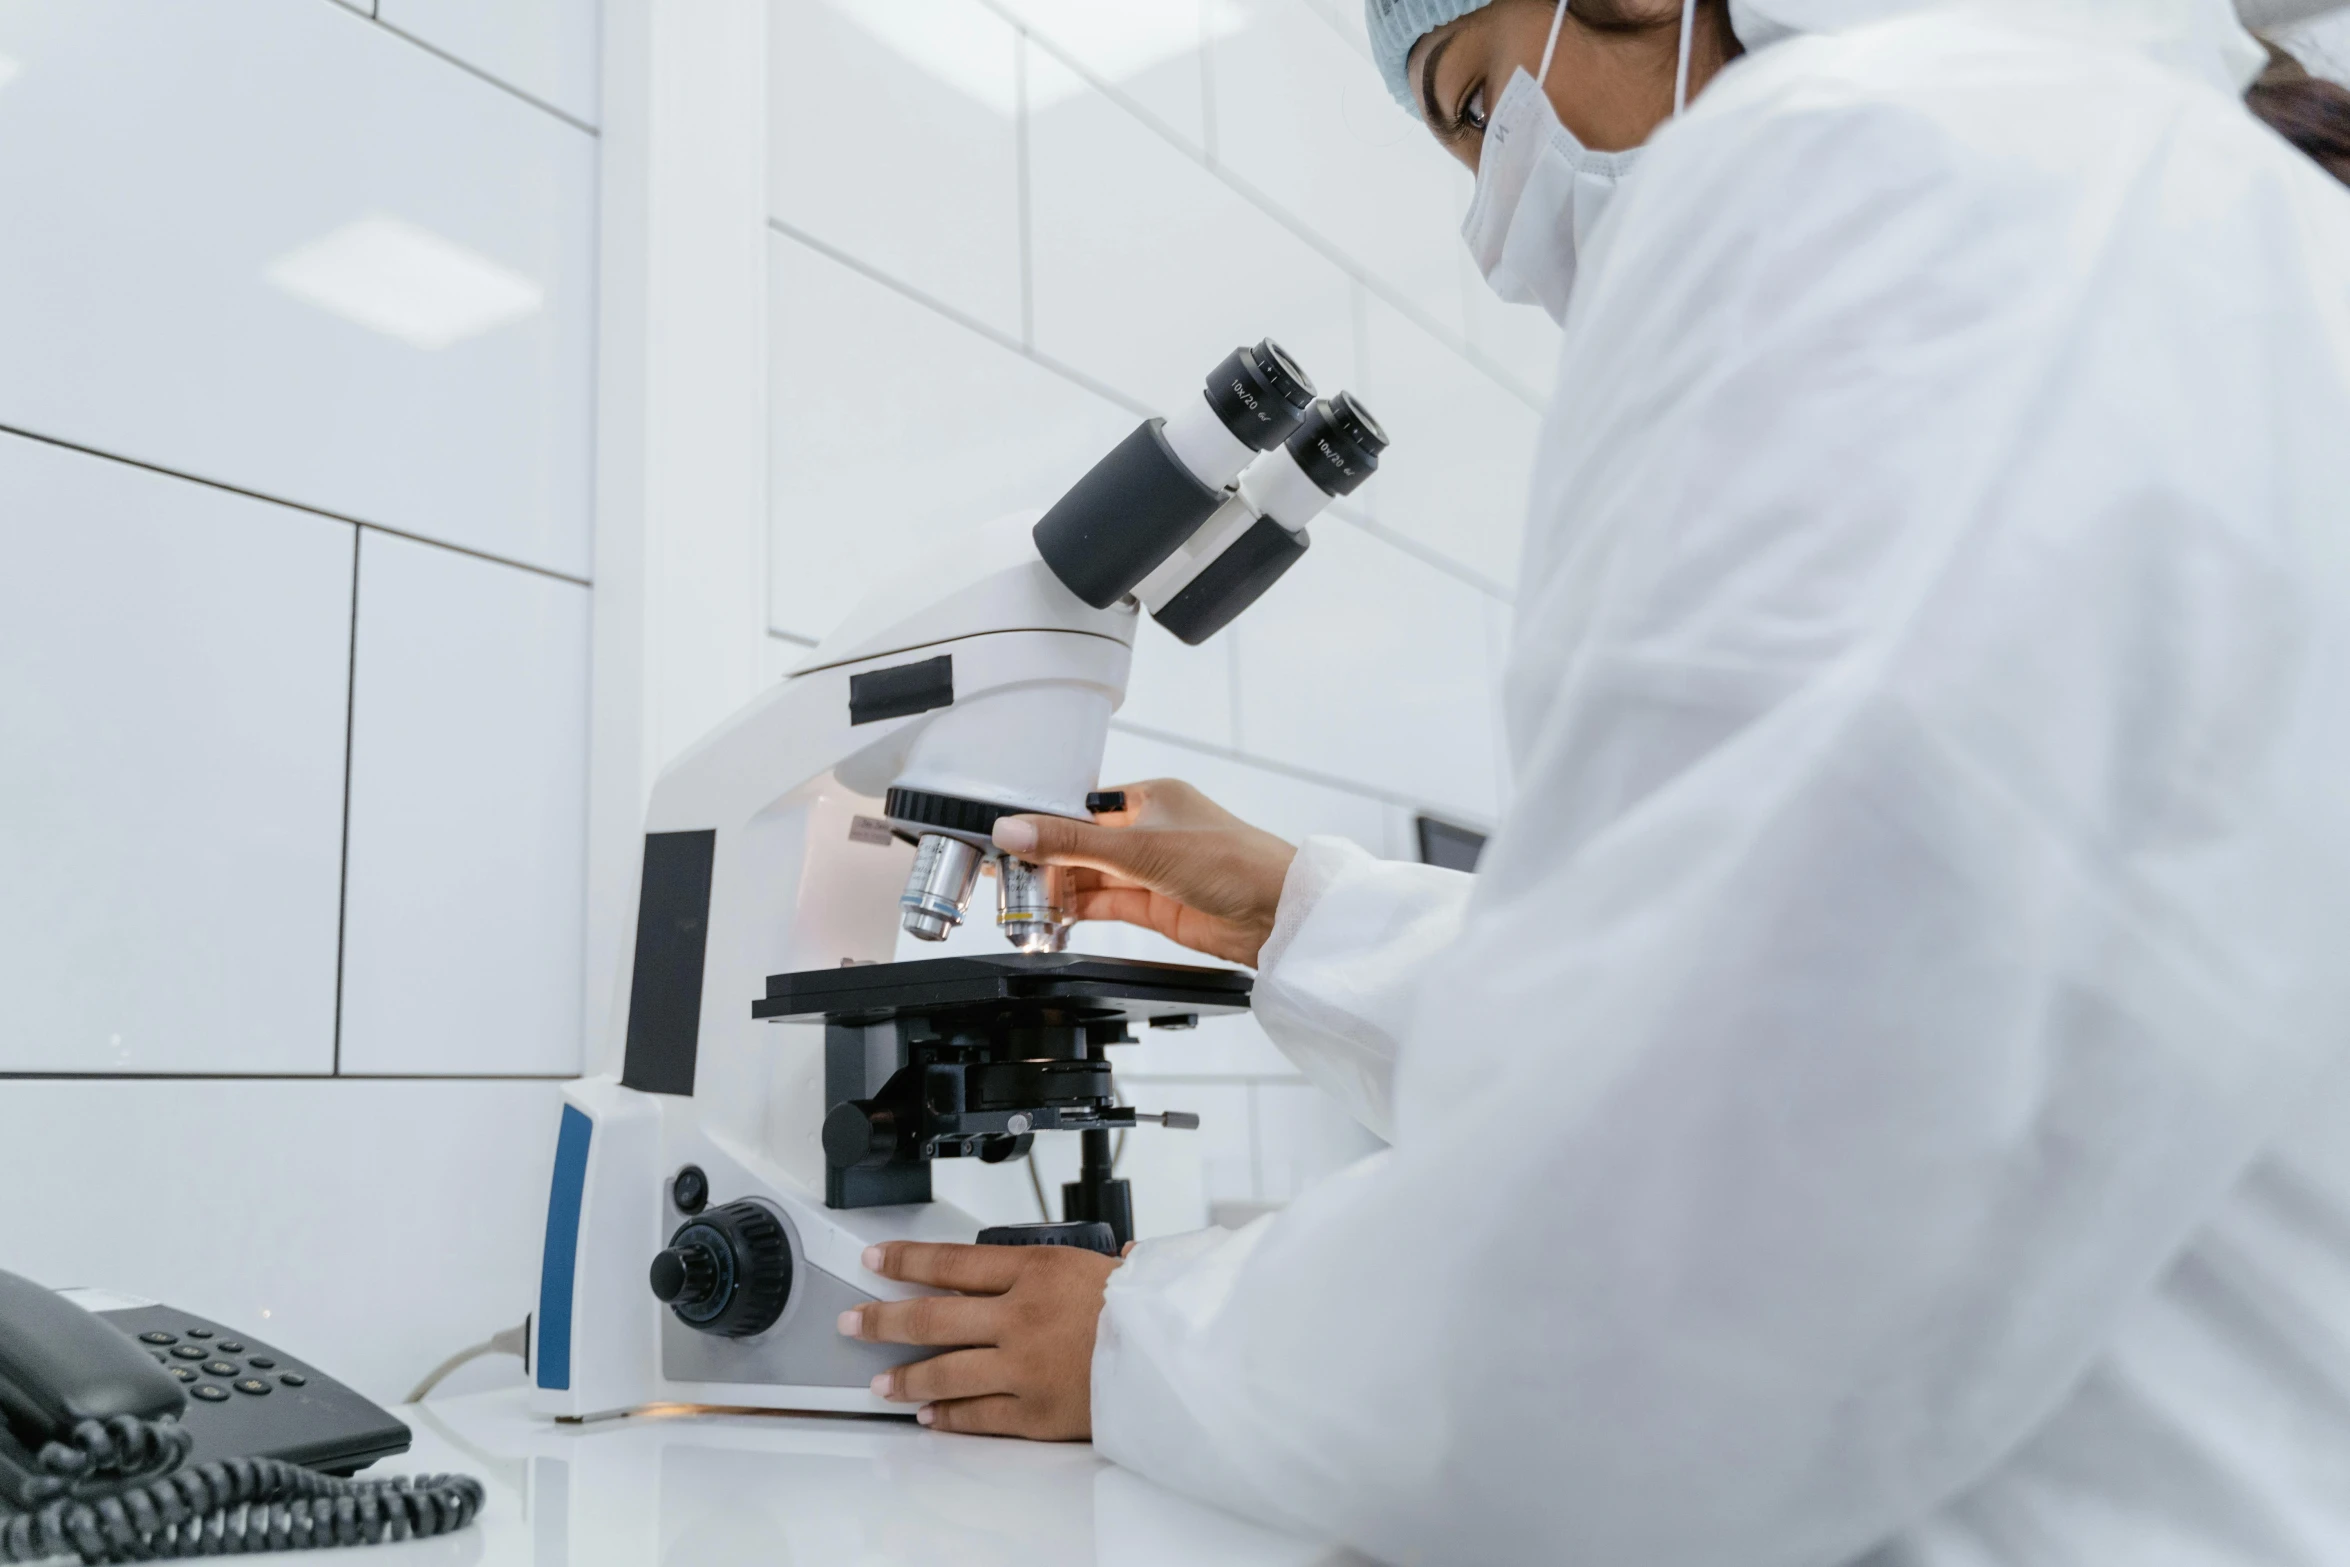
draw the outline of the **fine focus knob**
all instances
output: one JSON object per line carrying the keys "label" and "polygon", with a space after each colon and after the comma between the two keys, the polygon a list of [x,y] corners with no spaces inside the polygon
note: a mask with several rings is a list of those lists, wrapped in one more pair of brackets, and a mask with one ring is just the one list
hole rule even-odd
{"label": "fine focus knob", "polygon": [[651,1289],[681,1321],[701,1331],[732,1337],[746,1337],[766,1330],[779,1319],[790,1296],[794,1276],[790,1246],[781,1218],[763,1202],[746,1199],[709,1209],[679,1227],[648,1269]]}
{"label": "fine focus knob", "polygon": [[717,1257],[708,1247],[701,1245],[666,1248],[655,1256],[650,1269],[650,1283],[655,1296],[666,1303],[698,1306],[708,1303],[717,1293],[720,1276]]}

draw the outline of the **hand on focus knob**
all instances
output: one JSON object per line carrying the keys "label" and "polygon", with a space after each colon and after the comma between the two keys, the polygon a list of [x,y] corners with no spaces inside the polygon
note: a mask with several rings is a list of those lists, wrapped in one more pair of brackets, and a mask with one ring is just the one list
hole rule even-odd
{"label": "hand on focus knob", "polygon": [[1142,926],[1206,955],[1253,966],[1271,930],[1295,847],[1234,817],[1188,784],[1165,779],[1124,786],[1125,810],[1099,814],[1094,825],[1052,816],[1005,816],[994,825],[994,842],[1002,851],[1033,862],[1073,866],[1072,911],[1079,920],[1115,920]]}

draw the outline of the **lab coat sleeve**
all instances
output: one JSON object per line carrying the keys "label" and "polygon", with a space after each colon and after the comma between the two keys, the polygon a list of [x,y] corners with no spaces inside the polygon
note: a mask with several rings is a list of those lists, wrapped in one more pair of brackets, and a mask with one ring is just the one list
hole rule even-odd
{"label": "lab coat sleeve", "polygon": [[1468,875],[1438,867],[1379,860],[1345,839],[1315,836],[1302,844],[1285,881],[1274,930],[1262,950],[1252,1004],[1256,1017],[1279,1048],[1314,1082],[1381,1138],[1392,1136],[1392,1075],[1400,1037],[1409,1025],[1421,978],[1458,935],[1474,879]]}
{"label": "lab coat sleeve", "polygon": [[[1395,1145],[1239,1234],[1147,1243],[1110,1280],[1094,1358],[1094,1439],[1105,1455],[1192,1495],[1393,1561],[1644,1567],[1831,1567],[1970,1487],[2053,1412],[2350,1031],[2338,932],[2349,927],[2343,635],[2316,607],[2350,599],[2337,507],[2350,488],[2350,340],[2337,295],[2299,188],[2219,94],[2067,55],[2004,68],[1998,45],[1859,37],[1787,44],[1725,76],[1610,210],[1566,329],[1569,368],[1546,425],[1508,683],[1517,788],[1452,945],[1420,975],[1394,1067]],[[2180,205],[2214,179],[2234,192],[2222,211]]]}

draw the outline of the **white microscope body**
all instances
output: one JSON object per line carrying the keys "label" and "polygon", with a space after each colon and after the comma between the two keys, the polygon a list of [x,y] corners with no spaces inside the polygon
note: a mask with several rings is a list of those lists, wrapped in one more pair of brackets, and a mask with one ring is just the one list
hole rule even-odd
{"label": "white microscope body", "polygon": [[[1019,811],[1088,819],[1110,718],[1124,697],[1143,577],[1159,573],[1142,600],[1161,615],[1193,583],[1183,633],[1213,634],[1304,550],[1300,473],[1340,495],[1372,470],[1385,437],[1351,399],[1315,403],[1310,384],[1270,342],[1228,358],[1191,414],[1145,423],[1050,511],[994,522],[866,600],[789,678],[748,705],[664,770],[649,799],[634,952],[616,1000],[623,1069],[565,1086],[531,1341],[535,1408],[575,1419],[660,1403],[904,1413],[868,1392],[874,1373],[927,1352],[842,1339],[834,1319],[855,1302],[927,1293],[866,1272],[863,1249],[893,1238],[971,1242],[980,1221],[928,1195],[931,1156],[1012,1157],[1038,1129],[1115,1125],[1098,1043],[1117,1022],[1070,1023],[1066,1059],[922,1067],[921,1060],[983,1061],[916,1023],[846,1027],[774,996],[791,981],[820,987],[892,960],[900,928],[936,940],[964,914],[996,814]],[[1003,928],[1020,952],[1057,953],[1068,928],[1054,876],[1009,860],[999,866]],[[1281,468],[1265,489],[1284,498],[1276,550],[1244,558],[1240,469]],[[1082,1101],[1035,1089],[1037,1109],[1005,1111],[980,1086],[1021,1070],[1090,1083]],[[1128,965],[1228,992],[1245,1006],[1244,977],[1175,965]],[[980,963],[895,964],[892,975]],[[1027,959],[998,959],[1017,989]]]}

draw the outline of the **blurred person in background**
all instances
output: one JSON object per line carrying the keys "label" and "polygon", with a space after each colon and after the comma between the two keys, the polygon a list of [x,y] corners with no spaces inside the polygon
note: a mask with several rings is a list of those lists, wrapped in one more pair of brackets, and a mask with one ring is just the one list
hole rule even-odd
{"label": "blurred person in background", "polygon": [[2260,46],[2224,0],[1369,0],[1373,49],[1395,97],[1478,176],[1464,237],[1493,287],[1561,319],[1565,344],[1531,489],[1505,694],[1513,800],[1476,876],[1380,861],[1337,839],[1291,848],[1171,781],[1129,786],[1126,811],[1091,824],[1015,817],[996,829],[1005,851],[1082,868],[1081,917],[1131,921],[1258,972],[1256,1013],[1277,1044],[1394,1146],[1250,1227],[1146,1242],[1120,1263],[1076,1252],[896,1245],[876,1265],[964,1293],[861,1308],[842,1330],[949,1350],[883,1379],[937,1428],[1069,1438],[1211,1502],[1396,1561],[1617,1564],[2333,1563],[2350,1561],[2350,492],[2350,97]]}

